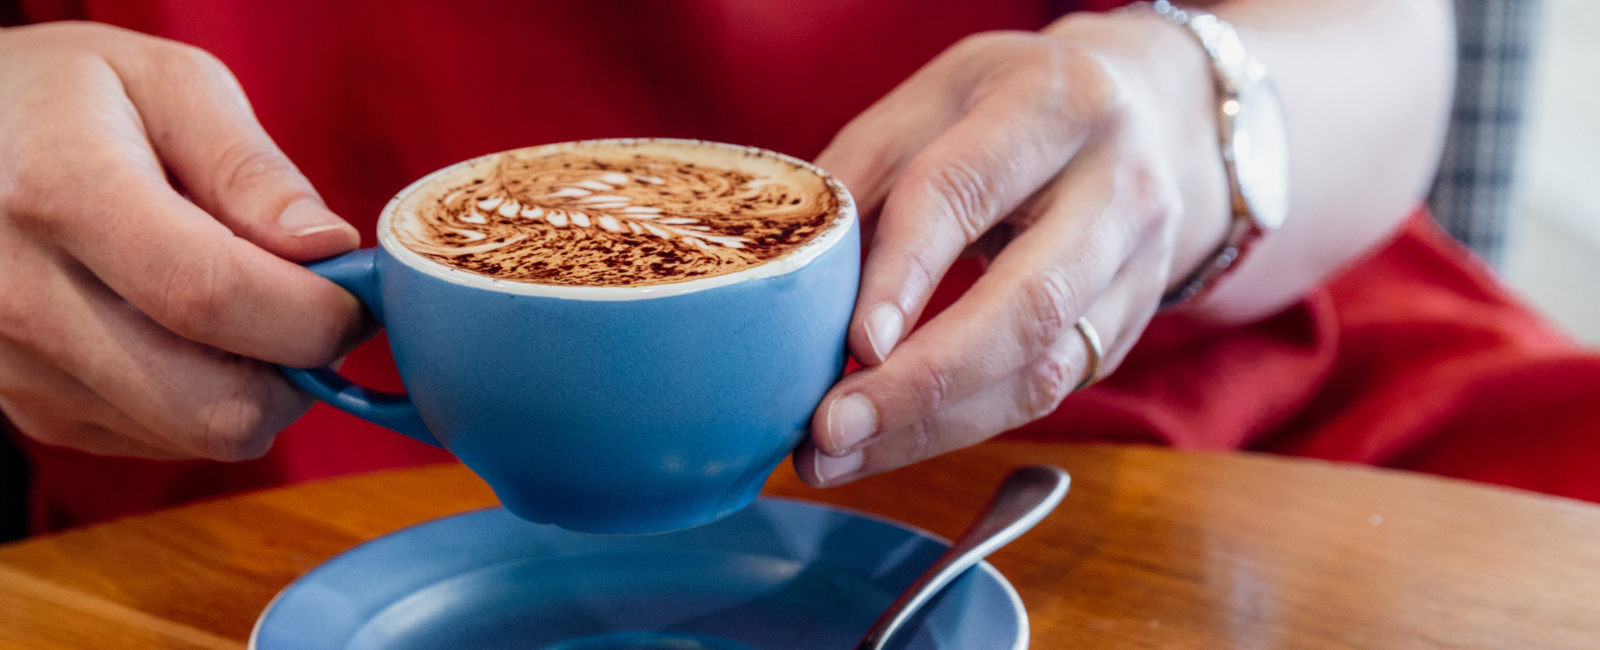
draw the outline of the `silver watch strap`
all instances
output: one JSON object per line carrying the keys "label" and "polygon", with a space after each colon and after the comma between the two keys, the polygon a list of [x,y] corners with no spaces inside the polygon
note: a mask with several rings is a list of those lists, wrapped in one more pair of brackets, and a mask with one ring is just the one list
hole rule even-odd
{"label": "silver watch strap", "polygon": [[[1196,299],[1232,269],[1266,229],[1246,197],[1236,159],[1235,135],[1239,127],[1238,118],[1243,109],[1240,93],[1253,84],[1266,83],[1266,67],[1248,54],[1236,31],[1226,22],[1208,12],[1181,8],[1166,0],[1140,4],[1188,32],[1209,56],[1217,103],[1216,110],[1219,145],[1230,194],[1231,220],[1225,238],[1198,267],[1162,297],[1159,307],[1163,311]],[[1274,227],[1282,216],[1275,215]]]}

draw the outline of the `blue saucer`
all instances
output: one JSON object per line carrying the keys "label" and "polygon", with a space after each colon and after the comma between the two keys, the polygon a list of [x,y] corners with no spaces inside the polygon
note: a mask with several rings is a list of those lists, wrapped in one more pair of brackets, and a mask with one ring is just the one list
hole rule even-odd
{"label": "blue saucer", "polygon": [[[249,645],[258,650],[383,649],[434,649],[619,650],[637,648],[688,650],[850,650],[881,612],[948,546],[925,533],[869,516],[798,501],[764,499],[714,524],[675,533],[626,537],[590,536],[526,522],[498,508],[443,518],[378,538],[333,558],[287,586],[260,616]],[[1027,647],[1028,628],[1025,610],[1013,587],[991,566],[984,562],[958,579],[898,635],[890,647],[906,649],[1021,650]]]}

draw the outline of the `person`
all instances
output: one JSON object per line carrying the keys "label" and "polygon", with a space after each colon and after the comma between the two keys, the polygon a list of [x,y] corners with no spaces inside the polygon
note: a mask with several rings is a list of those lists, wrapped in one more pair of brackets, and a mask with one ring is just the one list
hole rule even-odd
{"label": "person", "polygon": [[[695,137],[757,145],[810,157],[843,180],[860,201],[870,244],[848,344],[861,369],[846,376],[820,404],[795,468],[814,485],[836,485],[994,437],[1153,442],[1189,448],[1252,448],[1400,466],[1579,494],[1589,483],[1550,485],[1549,452],[1507,444],[1508,434],[1446,425],[1507,420],[1473,415],[1493,386],[1547,386],[1594,365],[1520,306],[1415,211],[1430,181],[1447,120],[1451,70],[1450,6],[1442,0],[1235,0],[1204,4],[1237,27],[1251,52],[1269,67],[1287,113],[1292,199],[1288,220],[1200,300],[1158,317],[1157,302],[1223,241],[1230,215],[1206,56],[1180,28],[1148,11],[1100,12],[1122,2],[770,3],[700,0],[620,5],[573,2],[360,3],[29,0],[30,24],[0,34],[0,407],[34,461],[34,529],[48,530],[234,489],[448,458],[320,406],[288,385],[272,364],[312,367],[348,357],[344,372],[365,383],[397,388],[381,341],[357,348],[375,329],[353,298],[298,265],[357,247],[387,196],[428,171],[478,154],[536,143],[632,135]],[[1068,399],[1092,360],[1077,318],[1089,320],[1104,344],[1100,384]],[[74,16],[119,25],[50,22]]]}

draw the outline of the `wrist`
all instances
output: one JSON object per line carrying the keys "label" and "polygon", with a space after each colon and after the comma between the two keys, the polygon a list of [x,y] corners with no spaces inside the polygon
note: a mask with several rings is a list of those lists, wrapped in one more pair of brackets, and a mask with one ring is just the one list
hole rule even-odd
{"label": "wrist", "polygon": [[1178,205],[1169,228],[1173,234],[1167,291],[1175,289],[1198,267],[1209,262],[1220,244],[1227,238],[1232,221],[1228,183],[1218,140],[1215,93],[1208,56],[1182,28],[1163,17],[1147,12],[1119,12],[1107,14],[1073,13],[1045,28],[1044,34],[1063,39],[1099,54],[1119,86],[1127,114],[1158,170],[1174,187]]}

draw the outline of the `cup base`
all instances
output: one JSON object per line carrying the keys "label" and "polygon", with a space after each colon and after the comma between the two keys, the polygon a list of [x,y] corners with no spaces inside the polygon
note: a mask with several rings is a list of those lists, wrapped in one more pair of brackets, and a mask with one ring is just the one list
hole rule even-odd
{"label": "cup base", "polygon": [[647,518],[637,515],[598,520],[591,516],[584,517],[578,521],[568,521],[550,517],[537,507],[526,507],[505,495],[500,495],[502,504],[507,510],[521,518],[534,523],[553,525],[573,532],[597,535],[620,536],[648,535],[677,532],[711,524],[740,511],[749,506],[759,494],[762,483],[758,482],[715,511],[666,516],[657,513]]}

